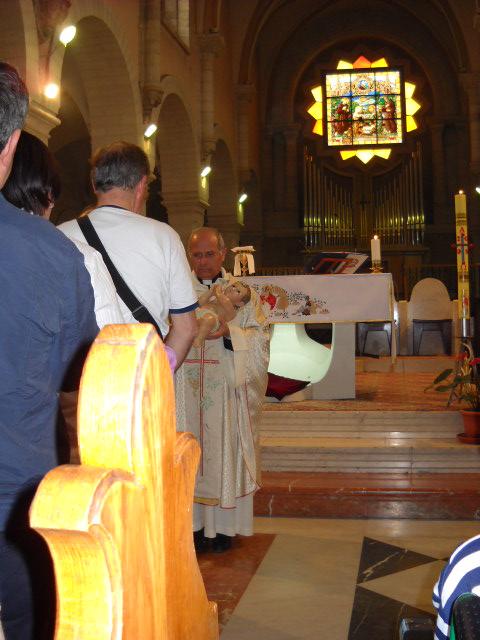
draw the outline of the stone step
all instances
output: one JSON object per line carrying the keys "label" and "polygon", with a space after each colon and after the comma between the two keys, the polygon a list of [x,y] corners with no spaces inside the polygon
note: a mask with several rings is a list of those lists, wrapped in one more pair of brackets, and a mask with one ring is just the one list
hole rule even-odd
{"label": "stone step", "polygon": [[267,472],[262,474],[262,488],[255,494],[255,515],[266,517],[379,518],[389,518],[465,520],[480,519],[480,487],[477,474],[467,473],[443,474],[421,474],[395,473],[391,471],[387,473],[343,473]]}
{"label": "stone step", "polygon": [[399,439],[404,438],[422,438],[433,439],[452,438],[463,429],[462,417],[458,411],[438,411],[432,412],[420,411],[297,411],[263,410],[260,431],[262,437],[289,437],[312,438],[316,437],[331,438],[345,437],[358,439],[387,437]]}
{"label": "stone step", "polygon": [[300,437],[271,437],[262,435],[260,439],[262,467],[263,471],[317,472],[370,473],[394,472],[401,473],[480,473],[480,450],[474,445],[466,445],[459,442],[454,437],[446,438],[384,438]]}

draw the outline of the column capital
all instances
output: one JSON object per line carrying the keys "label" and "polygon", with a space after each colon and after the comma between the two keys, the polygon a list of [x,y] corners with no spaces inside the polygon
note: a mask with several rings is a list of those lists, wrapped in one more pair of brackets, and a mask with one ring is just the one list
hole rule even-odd
{"label": "column capital", "polygon": [[34,99],[31,99],[25,125],[25,128],[31,133],[35,135],[47,144],[51,130],[61,124],[61,122],[56,113],[51,110]]}
{"label": "column capital", "polygon": [[198,43],[201,53],[206,53],[211,54],[217,56],[222,50],[225,46],[225,41],[223,37],[219,33],[213,32],[215,33],[210,33],[202,34],[198,35]]}
{"label": "column capital", "polygon": [[142,90],[142,97],[144,121],[151,120],[156,122],[158,118],[159,113],[154,113],[155,111],[159,112],[159,108],[165,92],[155,83],[150,83],[148,84],[144,84]]}

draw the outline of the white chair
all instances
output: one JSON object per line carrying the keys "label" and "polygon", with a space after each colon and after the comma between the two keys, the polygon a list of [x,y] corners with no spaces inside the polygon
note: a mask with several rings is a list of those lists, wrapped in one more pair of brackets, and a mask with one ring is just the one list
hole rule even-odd
{"label": "white chair", "polygon": [[[412,289],[410,300],[407,304],[407,330],[402,337],[407,340],[407,353],[413,355],[426,355],[451,354],[453,345],[456,314],[456,301],[451,301],[446,287],[440,280],[433,278],[426,278],[419,281]],[[401,353],[405,349],[404,344]]]}

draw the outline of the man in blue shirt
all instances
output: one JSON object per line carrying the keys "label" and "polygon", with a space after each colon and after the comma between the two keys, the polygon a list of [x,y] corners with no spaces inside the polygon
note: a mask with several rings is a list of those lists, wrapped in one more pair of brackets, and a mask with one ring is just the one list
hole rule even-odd
{"label": "man in blue shirt", "polygon": [[[76,354],[90,344],[98,332],[94,312],[94,298],[89,276],[85,268],[83,257],[73,244],[48,221],[18,209],[8,203],[0,193],[0,592],[1,618],[6,640],[40,640],[42,634],[34,619],[33,609],[36,605],[35,578],[42,579],[40,568],[42,556],[41,541],[28,528],[28,508],[36,487],[44,474],[58,464],[56,425],[59,393],[64,377]],[[14,68],[0,62],[0,189],[8,178],[16,146],[28,107],[28,91]],[[28,555],[19,550],[25,541],[31,554],[35,547],[33,571]],[[42,610],[43,620],[52,619],[54,610]]]}

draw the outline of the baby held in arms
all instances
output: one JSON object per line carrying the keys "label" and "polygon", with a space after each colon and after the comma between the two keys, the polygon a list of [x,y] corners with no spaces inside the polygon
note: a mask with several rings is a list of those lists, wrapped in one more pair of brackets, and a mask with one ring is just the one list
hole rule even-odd
{"label": "baby held in arms", "polygon": [[239,281],[234,281],[225,286],[215,285],[199,297],[199,307],[196,311],[198,326],[198,334],[193,343],[194,347],[201,347],[206,337],[218,330],[221,321],[226,322],[230,322],[235,316],[238,310],[244,306],[250,301],[251,295],[250,288],[246,285]]}

